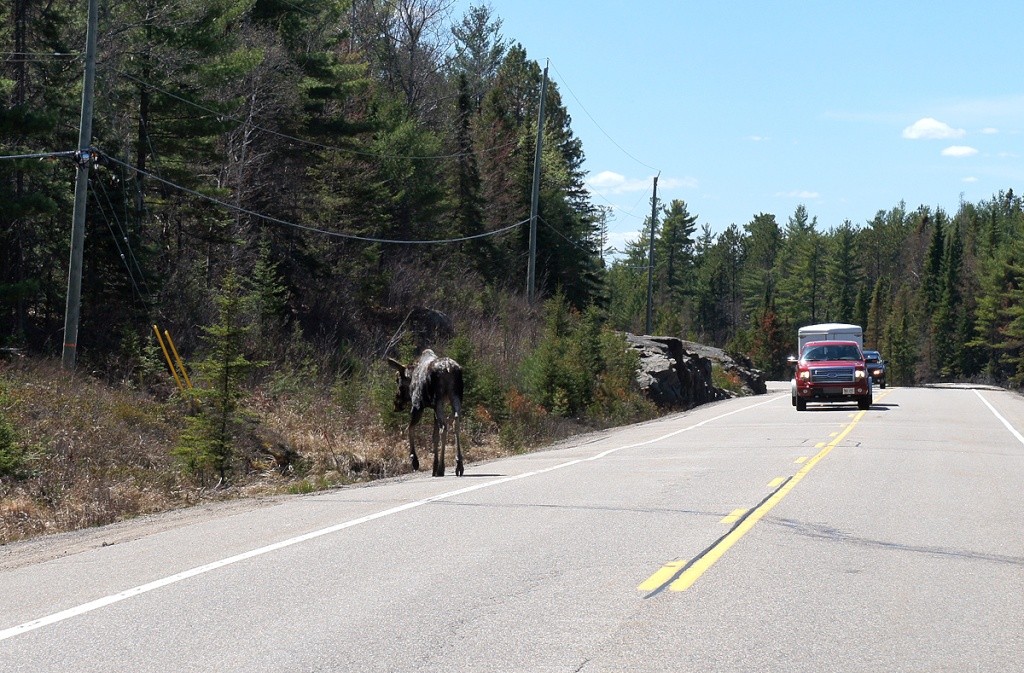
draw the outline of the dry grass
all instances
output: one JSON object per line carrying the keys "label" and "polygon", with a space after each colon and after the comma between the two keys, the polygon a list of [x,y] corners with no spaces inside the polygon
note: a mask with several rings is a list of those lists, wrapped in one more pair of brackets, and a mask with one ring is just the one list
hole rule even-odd
{"label": "dry grass", "polygon": [[[262,386],[250,391],[243,405],[247,420],[233,438],[233,457],[225,484],[208,474],[188,472],[174,455],[189,422],[190,401],[175,393],[169,378],[147,381],[148,389],[127,383],[114,384],[81,372],[71,377],[57,361],[26,359],[0,363],[0,543],[116,522],[145,514],[177,509],[212,500],[306,492],[408,473],[408,441],[403,432],[408,415],[393,413],[393,377],[384,363],[356,363],[345,379],[326,386],[313,374],[265,370]],[[462,430],[463,449],[469,472],[473,463],[528,450],[591,429],[654,417],[654,409],[627,381],[603,382],[597,390],[601,408],[585,421],[566,419],[541,407],[515,388],[516,372],[539,337],[539,315],[526,303],[494,297],[483,300],[478,315],[459,327],[465,341],[449,343],[469,372]],[[429,466],[431,419],[429,413],[416,429],[421,465]],[[450,467],[456,460],[452,449],[446,457]]]}
{"label": "dry grass", "polygon": [[[57,362],[26,359],[0,365],[0,418],[16,429],[17,443],[26,460],[17,475],[0,475],[0,544],[36,536],[108,524],[146,514],[171,510],[214,500],[286,493],[300,493],[407,473],[409,469],[406,439],[401,429],[405,416],[394,415],[366,391],[306,390],[274,395],[262,390],[255,392],[245,405],[252,422],[236,443],[237,458],[229,484],[215,487],[182,470],[172,455],[189,409],[186,401],[176,396],[158,396],[123,386],[113,386],[84,374],[69,376]],[[487,421],[486,410],[470,410],[463,426],[463,449],[468,463],[506,455],[518,447],[502,448],[496,424]],[[283,473],[263,447],[274,442],[296,451],[298,459]],[[430,415],[416,429],[421,462],[430,445]],[[454,451],[448,451],[448,462],[454,465]]]}
{"label": "dry grass", "polygon": [[107,523],[138,514],[158,511],[196,502],[189,488],[181,481],[167,450],[177,436],[174,405],[162,404],[132,390],[117,390],[84,376],[68,377],[57,363],[28,361],[5,365],[0,372],[0,413],[17,431],[17,442],[25,460],[17,475],[0,478],[0,542]]}

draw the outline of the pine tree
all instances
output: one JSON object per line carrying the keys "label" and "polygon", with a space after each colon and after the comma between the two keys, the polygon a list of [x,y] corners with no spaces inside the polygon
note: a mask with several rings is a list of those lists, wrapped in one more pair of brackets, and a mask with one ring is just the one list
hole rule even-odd
{"label": "pine tree", "polygon": [[745,261],[740,281],[742,296],[742,323],[755,324],[769,307],[774,305],[777,292],[777,262],[782,236],[774,215],[761,213],[745,226],[744,248],[743,257]]}
{"label": "pine tree", "polygon": [[805,207],[801,204],[789,219],[783,233],[774,272],[777,279],[777,289],[775,297],[779,312],[797,325],[819,322],[825,311],[821,303],[825,277],[822,260],[822,239],[816,228],[817,220],[809,216]]}
{"label": "pine tree", "polygon": [[690,214],[684,200],[675,199],[662,208],[660,230],[656,243],[656,262],[661,300],[660,305],[670,304],[676,312],[683,312],[686,299],[694,290],[694,279],[692,275],[695,252],[694,236],[698,216]]}
{"label": "pine tree", "polygon": [[826,267],[826,276],[828,316],[836,322],[850,323],[857,319],[855,308],[856,297],[861,283],[861,269],[859,259],[860,253],[857,243],[856,232],[851,222],[847,221],[832,231]]}
{"label": "pine tree", "polygon": [[450,66],[461,81],[464,77],[467,101],[474,112],[479,109],[488,90],[492,87],[499,68],[508,49],[508,43],[501,33],[502,20],[492,16],[492,8],[486,5],[470,5],[459,22],[451,28],[456,42],[456,54]]}
{"label": "pine tree", "polygon": [[880,349],[886,326],[886,317],[888,313],[888,282],[885,277],[881,277],[875,283],[871,295],[867,318],[864,323],[865,329],[865,345],[871,348]]}
{"label": "pine tree", "polygon": [[188,424],[174,453],[185,467],[204,479],[207,471],[213,471],[219,478],[218,484],[226,484],[235,456],[234,442],[244,417],[238,406],[245,395],[243,384],[254,368],[265,364],[248,360],[243,350],[250,327],[243,324],[243,298],[240,280],[234,271],[229,271],[224,279],[221,291],[215,299],[219,313],[217,323],[203,328],[209,352],[206,358],[197,365],[203,386],[192,391],[199,403],[198,413],[188,419]]}
{"label": "pine tree", "polygon": [[919,356],[917,348],[917,334],[913,313],[911,294],[907,288],[903,288],[897,295],[886,324],[884,352],[888,354],[887,359],[887,376],[894,385],[912,385],[916,380],[915,372]]}
{"label": "pine tree", "polygon": [[932,329],[934,336],[936,365],[939,376],[945,379],[954,379],[963,374],[964,342],[959,339],[965,317],[960,287],[963,257],[963,245],[959,223],[955,221],[946,238],[942,270],[941,297],[932,316]]}

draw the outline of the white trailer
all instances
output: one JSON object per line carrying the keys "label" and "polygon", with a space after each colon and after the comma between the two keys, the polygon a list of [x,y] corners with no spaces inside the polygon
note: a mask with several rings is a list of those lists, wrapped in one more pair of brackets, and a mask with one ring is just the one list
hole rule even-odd
{"label": "white trailer", "polygon": [[863,349],[863,331],[861,327],[853,324],[833,323],[824,323],[805,326],[798,329],[798,345],[797,354],[801,354],[806,343],[813,341],[827,341],[832,340],[855,341]]}

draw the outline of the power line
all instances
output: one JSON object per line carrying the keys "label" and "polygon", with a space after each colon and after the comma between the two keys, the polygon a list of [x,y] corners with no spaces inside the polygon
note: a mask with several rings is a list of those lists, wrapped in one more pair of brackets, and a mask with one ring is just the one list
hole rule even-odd
{"label": "power line", "polygon": [[529,218],[493,231],[467,236],[443,239],[413,240],[388,239],[362,236],[331,231],[287,221],[237,206],[174,183],[149,172],[133,167],[126,163],[103,153],[105,160],[144,175],[170,187],[220,206],[227,209],[280,225],[343,239],[374,243],[404,245],[424,245],[457,243],[499,235],[530,222]]}
{"label": "power line", "polygon": [[122,250],[116,234],[107,217],[94,186],[90,183],[90,190],[111,235],[120,258],[126,269],[133,288],[141,300],[145,303],[145,299],[136,281],[132,270],[128,263],[127,258]]}
{"label": "power line", "polygon": [[75,59],[80,58],[84,55],[80,53],[40,52],[2,52],[0,55],[5,63],[40,63],[58,59]]}
{"label": "power line", "polygon": [[586,187],[588,192],[600,196],[612,209],[612,213],[622,213],[638,220],[645,220],[646,215],[642,216],[638,215],[632,211],[639,203],[644,196],[642,195],[633,205],[630,209],[621,208],[609,199],[605,194],[600,191],[596,190],[589,186]]}
{"label": "power line", "polygon": [[[381,159],[434,160],[445,160],[490,153],[502,150],[517,144],[519,140],[513,140],[504,144],[476,151],[441,155],[388,155],[329,145],[296,137],[258,125],[253,124],[252,128],[284,139],[325,150],[341,152],[359,156]],[[119,75],[167,96],[178,101],[222,118],[244,124],[249,122],[236,116],[210,108],[144,81],[132,75],[118,71]]]}
{"label": "power line", "polygon": [[659,169],[653,167],[638,159],[615,141],[601,126],[589,112],[580,100],[575,94],[564,78],[554,65],[553,67],[565,87],[580,106],[583,111],[608,140],[612,142],[619,150],[639,164],[652,170],[660,172]]}
{"label": "power line", "polygon": [[67,151],[53,152],[0,156],[0,160],[10,160],[33,159],[70,157],[75,155],[78,151],[72,150]]}
{"label": "power line", "polygon": [[15,56],[19,57],[48,58],[82,57],[85,54],[78,52],[70,52],[66,53],[62,52],[20,52],[12,51],[10,52],[2,52],[4,57]]}
{"label": "power line", "polygon": [[595,251],[592,249],[585,248],[585,242],[589,239],[584,239],[584,241],[577,241],[570,238],[550,224],[542,217],[537,217],[546,227],[582,252],[593,254]]}
{"label": "power line", "polygon": [[[145,280],[145,276],[137,257],[131,247],[126,224],[122,225],[121,219],[117,215],[117,210],[103,181],[101,180],[96,180],[99,184],[108,205],[113,218],[132,263],[139,275],[140,284],[144,287],[147,293],[152,294],[152,293]],[[132,277],[133,285],[135,284],[133,272],[130,266],[128,269],[129,273]],[[106,219],[102,204],[98,204],[101,212]],[[121,257],[124,259],[127,267],[127,260],[122,252]],[[118,244],[118,250],[120,254],[120,245]],[[118,243],[115,235],[115,243]],[[113,229],[110,233],[114,234]],[[93,190],[95,196],[95,187]]]}

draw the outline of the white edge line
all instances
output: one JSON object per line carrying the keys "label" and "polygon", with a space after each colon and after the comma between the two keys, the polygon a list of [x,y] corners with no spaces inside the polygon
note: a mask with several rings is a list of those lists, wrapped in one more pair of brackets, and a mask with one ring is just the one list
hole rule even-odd
{"label": "white edge line", "polygon": [[1014,436],[1021,444],[1024,444],[1024,436],[1013,427],[1007,419],[1003,417],[985,397],[976,389],[974,392],[996,417]]}
{"label": "white edge line", "polygon": [[[558,470],[585,462],[599,460],[620,451],[656,443],[722,419],[775,401],[776,396],[771,396],[768,400],[734,410],[649,440],[612,448],[587,458],[576,459],[550,467],[461,488],[398,506],[311,532],[203,565],[113,594],[0,631],[0,641],[69,619],[154,590],[245,560],[259,556],[381,518],[474,491]],[[1024,444],[1024,440],[997,412],[996,414]]]}

